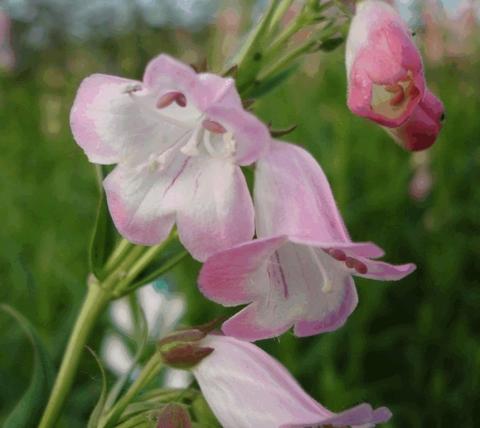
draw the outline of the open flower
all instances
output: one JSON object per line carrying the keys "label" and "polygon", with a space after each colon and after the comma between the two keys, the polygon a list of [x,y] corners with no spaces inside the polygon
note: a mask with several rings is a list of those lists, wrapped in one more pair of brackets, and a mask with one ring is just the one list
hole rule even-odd
{"label": "open flower", "polygon": [[442,123],[444,119],[444,110],[443,103],[432,93],[427,89],[423,99],[406,122],[398,128],[384,128],[404,149],[411,151],[418,151],[427,149],[434,144],[442,128]]}
{"label": "open flower", "polygon": [[356,13],[352,20],[346,46],[346,63],[348,83],[348,105],[352,112],[388,127],[397,127],[406,121],[423,98],[425,90],[425,82],[421,57],[406,24],[392,6],[382,1],[376,0],[366,0],[358,3]]}
{"label": "open flower", "polygon": [[353,426],[357,428],[367,428],[390,419],[391,413],[387,408],[383,407],[374,410],[369,404],[362,404],[337,414],[330,411],[311,398],[299,385],[286,369],[274,359],[255,345],[230,337],[209,335],[202,342],[202,346],[213,348],[213,352],[202,360],[193,370],[194,375],[198,382],[205,398],[221,425],[226,428],[282,428],[327,426],[332,427],[340,427]]}
{"label": "open flower", "polygon": [[160,55],[148,64],[142,82],[107,75],[95,74],[85,79],[79,88],[71,113],[71,126],[76,141],[83,149],[91,162],[102,164],[119,164],[104,182],[109,208],[116,226],[121,234],[134,243],[149,245],[157,244],[165,239],[176,221],[180,239],[194,257],[202,261],[210,254],[251,238],[254,230],[252,201],[243,175],[239,166],[251,164],[264,152],[270,140],[268,129],[256,118],[244,110],[232,79],[205,73],[198,74],[191,68],[166,55]]}
{"label": "open flower", "polygon": [[307,336],[337,329],[343,324],[357,305],[357,294],[352,275],[381,280],[398,280],[415,270],[414,264],[392,265],[374,259],[383,255],[383,250],[371,243],[355,243],[351,242],[335,203],[329,184],[319,165],[305,150],[291,144],[274,142],[269,153],[257,163],[254,191],[258,239],[215,254],[206,261],[199,276],[200,289],[209,298],[226,306],[249,305],[224,323],[222,329],[225,334],[248,340],[256,340],[279,335],[294,325],[294,333],[298,336]]}

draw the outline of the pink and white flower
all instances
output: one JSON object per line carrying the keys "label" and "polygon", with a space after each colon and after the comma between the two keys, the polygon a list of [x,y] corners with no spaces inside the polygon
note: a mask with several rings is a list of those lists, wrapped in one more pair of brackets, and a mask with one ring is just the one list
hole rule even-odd
{"label": "pink and white flower", "polygon": [[420,103],[406,122],[398,128],[384,128],[394,139],[400,145],[407,150],[412,151],[418,151],[427,149],[434,144],[442,128],[442,123],[444,119],[444,107],[442,102],[431,92],[427,89],[424,97]]}
{"label": "pink and white flower", "polygon": [[387,127],[398,127],[406,121],[423,98],[425,91],[425,81],[421,56],[412,38],[410,30],[395,9],[385,2],[378,0],[358,1],[356,13],[352,20],[346,46],[346,62],[348,85],[348,106],[353,113],[367,118]]}
{"label": "pink and white flower", "polygon": [[415,270],[414,264],[392,265],[374,259],[383,256],[383,251],[373,243],[352,243],[336,205],[328,182],[321,168],[307,152],[299,147],[286,143],[274,142],[269,153],[257,162],[254,194],[255,200],[257,232],[258,239],[215,254],[206,261],[199,276],[199,288],[210,299],[226,306],[249,305],[224,323],[222,329],[225,334],[247,340],[257,340],[280,335],[294,325],[295,336],[307,336],[334,330],[343,325],[356,306],[358,299],[352,275],[379,280],[399,280]]}
{"label": "pink and white flower", "polygon": [[240,165],[249,165],[261,156],[270,142],[269,131],[259,120],[244,110],[233,80],[208,73],[197,74],[192,68],[166,55],[160,55],[148,64],[142,82],[108,75],[94,74],[83,81],[78,91],[71,113],[71,127],[76,140],[94,164],[118,164],[104,182],[109,208],[116,226],[122,235],[134,243],[151,245],[163,242],[176,222],[181,241],[196,259],[203,260],[210,254],[250,239],[254,232],[254,213],[252,201]]}
{"label": "pink and white flower", "polygon": [[281,364],[255,345],[230,337],[209,335],[200,343],[215,350],[192,369],[205,398],[221,425],[226,428],[286,428],[317,427],[322,426],[367,428],[391,419],[391,412],[385,407],[374,409],[368,404],[364,403],[337,414],[330,411],[311,398]]}

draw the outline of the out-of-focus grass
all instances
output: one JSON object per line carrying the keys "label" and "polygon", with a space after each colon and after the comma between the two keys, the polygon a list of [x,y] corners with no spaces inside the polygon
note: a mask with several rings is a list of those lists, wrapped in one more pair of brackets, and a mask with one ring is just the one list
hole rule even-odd
{"label": "out-of-focus grass", "polygon": [[[297,123],[298,128],[288,139],[309,148],[325,169],[354,240],[373,240],[386,249],[389,262],[417,262],[418,270],[406,280],[391,284],[357,280],[361,303],[346,325],[336,332],[301,340],[289,334],[261,344],[287,365],[306,389],[321,402],[335,410],[364,401],[391,407],[395,415],[391,427],[475,426],[475,408],[480,387],[480,346],[475,326],[480,325],[480,233],[480,178],[479,63],[471,60],[468,67],[448,63],[428,73],[431,88],[444,100],[448,116],[440,140],[430,152],[434,185],[431,195],[420,203],[409,198],[408,188],[412,173],[410,155],[398,148],[381,129],[350,114],[345,105],[345,80],[341,51],[324,60],[317,74],[309,77],[301,73],[257,103],[259,116],[279,127]],[[0,78],[0,120],[2,153],[0,157],[1,220],[0,237],[0,300],[17,308],[35,324],[57,364],[84,291],[87,268],[87,247],[97,199],[93,169],[71,138],[67,116],[78,82],[89,73],[99,71],[139,77],[147,59],[163,49],[173,51],[164,33],[141,38],[133,35],[93,51],[73,47],[40,59],[36,67],[19,75]],[[0,314],[1,343],[0,362],[0,421],[27,386],[31,361],[30,346],[10,319]],[[100,388],[100,378],[91,357],[85,353],[73,394],[59,426],[82,427]],[[195,287],[196,262],[188,261],[176,268],[175,280],[188,297],[189,309],[185,322],[203,322],[226,310],[205,300]],[[99,325],[90,343],[97,349],[103,325]]]}

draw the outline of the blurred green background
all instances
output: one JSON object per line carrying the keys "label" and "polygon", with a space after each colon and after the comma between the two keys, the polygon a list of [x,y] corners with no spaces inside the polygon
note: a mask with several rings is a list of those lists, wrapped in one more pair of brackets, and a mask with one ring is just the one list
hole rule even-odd
{"label": "blurred green background", "polygon": [[[480,61],[478,20],[467,39],[471,46],[466,52],[452,49],[459,36],[438,23],[443,51],[435,52],[431,44],[432,28],[420,22],[417,37],[425,52],[429,86],[445,102],[447,119],[437,144],[427,154],[414,155],[404,152],[378,127],[352,115],[345,106],[346,86],[342,47],[331,55],[314,56],[286,83],[257,102],[255,112],[278,128],[299,124],[288,139],[309,149],[325,169],[353,239],[373,241],[385,248],[389,262],[416,262],[419,270],[403,281],[391,284],[357,280],[361,303],[346,325],[336,332],[301,340],[290,334],[260,344],[285,364],[309,393],[334,411],[363,401],[390,407],[395,415],[390,427],[479,427],[477,407],[480,399],[480,186]],[[151,23],[138,13],[124,30],[90,31],[67,36],[62,28],[53,24],[40,43],[31,43],[32,26],[60,11],[46,7],[39,11],[35,21],[13,20],[12,40],[18,58],[15,70],[0,74],[0,220],[0,300],[16,308],[34,323],[57,365],[84,292],[88,273],[87,250],[98,197],[94,170],[72,138],[68,122],[69,109],[80,81],[90,73],[101,72],[139,78],[150,57],[165,51],[194,64],[207,56],[213,65],[232,50],[256,10],[250,5],[241,10],[205,8],[202,15],[189,23]],[[28,385],[32,361],[31,347],[13,320],[0,313],[0,423]],[[93,359],[85,353],[74,389],[59,426],[82,427],[98,396],[101,381]],[[184,324],[203,322],[226,312],[203,298],[194,284],[198,264],[186,259],[168,279],[187,296],[188,308]],[[89,344],[98,350],[107,319],[102,319]],[[219,2],[231,6],[236,2]]]}

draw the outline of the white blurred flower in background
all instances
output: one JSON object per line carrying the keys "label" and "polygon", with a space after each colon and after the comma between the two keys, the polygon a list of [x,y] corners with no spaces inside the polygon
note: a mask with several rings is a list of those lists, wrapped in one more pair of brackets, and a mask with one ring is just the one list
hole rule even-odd
{"label": "white blurred flower in background", "polygon": [[[143,310],[148,330],[148,341],[154,342],[173,330],[179,322],[185,312],[186,306],[185,300],[181,295],[168,291],[163,280],[158,280],[141,288],[136,293],[138,304]],[[135,319],[135,310],[128,297],[112,302],[110,309],[110,315],[113,329],[118,330],[107,335],[102,345],[101,355],[107,367],[119,377],[129,371],[134,361],[134,354],[125,343],[139,334]],[[167,369],[163,371],[163,386],[173,388],[185,388],[191,383],[191,377],[189,372],[181,370]],[[132,372],[134,378],[138,372],[138,368]]]}

